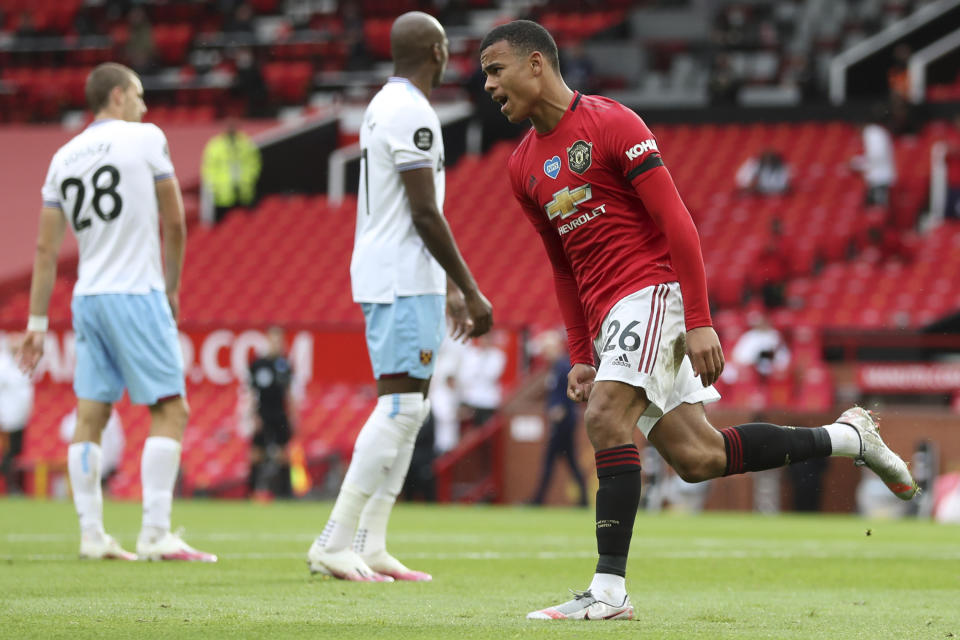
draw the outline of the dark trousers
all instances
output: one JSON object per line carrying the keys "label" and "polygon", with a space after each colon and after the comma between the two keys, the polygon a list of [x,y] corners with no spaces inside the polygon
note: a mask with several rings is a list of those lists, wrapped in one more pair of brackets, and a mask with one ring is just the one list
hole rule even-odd
{"label": "dark trousers", "polygon": [[16,469],[16,459],[22,451],[24,430],[23,429],[8,433],[8,446],[0,463],[0,471],[3,474],[6,485],[7,494],[22,493],[22,473]]}
{"label": "dark trousers", "polygon": [[587,505],[587,498],[585,481],[576,461],[574,438],[577,422],[572,418],[551,424],[551,433],[544,459],[539,485],[534,497],[531,501],[536,504],[543,504],[556,463],[561,456],[565,459],[579,488],[580,496],[579,505]]}

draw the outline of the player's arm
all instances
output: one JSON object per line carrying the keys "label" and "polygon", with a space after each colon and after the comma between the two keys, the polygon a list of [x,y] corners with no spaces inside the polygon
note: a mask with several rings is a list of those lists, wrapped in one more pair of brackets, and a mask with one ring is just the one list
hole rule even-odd
{"label": "player's arm", "polygon": [[400,173],[410,205],[414,227],[429,251],[463,293],[467,309],[474,323],[470,336],[479,336],[490,330],[492,323],[492,306],[480,291],[456,244],[448,224],[437,206],[434,182],[434,170],[431,166],[407,170]]}
{"label": "player's arm", "polygon": [[179,312],[179,296],[186,241],[186,227],[183,203],[178,181],[175,175],[155,182],[156,193],[163,240],[166,293],[174,318],[177,319]]}
{"label": "player's arm", "polygon": [[460,341],[466,341],[469,337],[473,329],[473,322],[468,312],[465,298],[463,293],[453,280],[448,275],[447,280],[446,311],[450,326],[450,332],[452,339]]}
{"label": "player's arm", "polygon": [[593,350],[578,288],[573,271],[556,230],[544,220],[543,213],[528,197],[516,179],[521,173],[514,168],[512,159],[509,167],[514,196],[540,236],[553,270],[555,292],[567,333],[568,349],[572,366],[568,374],[567,396],[574,401],[585,401],[589,398],[596,372],[594,365]]}
{"label": "player's arm", "polygon": [[577,284],[573,272],[556,231],[547,225],[536,225],[553,269],[555,291],[567,333],[568,347],[572,367],[568,375],[567,395],[573,400],[583,402],[589,399],[596,373],[592,347]]}
{"label": "player's arm", "polygon": [[21,368],[28,373],[33,371],[43,354],[43,343],[47,328],[49,304],[57,274],[57,258],[66,227],[65,217],[61,209],[50,206],[45,206],[41,209],[37,243],[31,284],[29,316],[27,331],[19,351],[19,360]]}
{"label": "player's arm", "polygon": [[708,386],[716,382],[723,370],[724,360],[718,336],[712,327],[709,308],[705,270],[698,232],[690,214],[682,201],[671,177],[661,161],[660,165],[646,172],[647,176],[633,183],[636,191],[650,215],[666,237],[672,264],[677,274],[684,300],[685,319],[687,330],[687,349],[695,375],[699,375],[704,386]]}
{"label": "player's arm", "polygon": [[710,315],[705,272],[699,238],[696,228],[664,164],[655,138],[637,114],[626,109],[611,110],[603,130],[604,151],[613,167],[617,167],[639,196],[646,209],[666,238],[672,265],[676,273],[682,291],[685,317],[687,349],[695,373],[706,387],[717,380],[723,368],[723,356],[718,337],[712,327]]}

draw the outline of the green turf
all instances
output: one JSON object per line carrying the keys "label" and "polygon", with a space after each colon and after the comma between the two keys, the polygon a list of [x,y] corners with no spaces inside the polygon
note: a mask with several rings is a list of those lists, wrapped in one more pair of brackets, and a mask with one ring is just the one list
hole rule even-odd
{"label": "green turf", "polygon": [[[0,500],[0,638],[149,638],[212,637],[235,638],[580,638],[587,637],[688,638],[901,639],[960,637],[960,528],[913,521],[871,522],[853,517],[710,514],[696,517],[639,514],[627,582],[637,613],[637,621],[595,623],[526,621],[524,613],[567,599],[567,587],[585,588],[593,571],[594,555],[591,514],[585,510],[400,505],[392,522],[391,549],[400,559],[435,576],[434,583],[356,584],[308,576],[304,554],[329,513],[330,503],[256,504],[192,501],[174,505],[175,524],[186,526],[188,542],[221,555],[219,565],[101,563],[76,560],[76,520],[70,503]],[[132,548],[139,523],[139,504],[110,502],[105,508],[108,530]]]}

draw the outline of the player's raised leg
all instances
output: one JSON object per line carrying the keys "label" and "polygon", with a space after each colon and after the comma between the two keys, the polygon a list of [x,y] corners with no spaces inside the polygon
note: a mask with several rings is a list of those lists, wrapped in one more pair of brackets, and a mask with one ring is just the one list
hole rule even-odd
{"label": "player's raised leg", "polygon": [[68,471],[81,530],[80,558],[89,559],[107,559],[136,560],[135,555],[123,549],[113,537],[105,533],[103,521],[103,504],[101,484],[101,465],[102,455],[100,445],[101,435],[112,409],[110,404],[79,398],[77,424],[73,442],[68,448]]}
{"label": "player's raised leg", "polygon": [[776,468],[818,457],[836,456],[853,458],[858,465],[865,465],[876,473],[896,496],[907,501],[917,493],[917,486],[905,462],[882,441],[876,422],[871,413],[859,407],[848,409],[834,423],[814,428],[785,426],[763,423],[750,423],[717,430],[708,422],[701,404],[684,403],[667,413],[649,433],[648,438],[683,479],[689,482],[699,482],[722,476]]}

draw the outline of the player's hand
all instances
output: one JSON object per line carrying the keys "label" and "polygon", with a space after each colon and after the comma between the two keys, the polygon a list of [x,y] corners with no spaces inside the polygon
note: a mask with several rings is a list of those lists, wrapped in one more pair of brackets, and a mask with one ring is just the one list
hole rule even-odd
{"label": "player's hand", "polygon": [[180,306],[179,301],[179,291],[174,292],[167,292],[167,298],[170,308],[172,316],[175,322],[177,322],[179,317],[179,310]]}
{"label": "player's hand", "polygon": [[17,358],[20,369],[26,374],[31,374],[34,370],[42,357],[44,350],[44,346],[45,332],[35,331],[27,331],[17,351]]}
{"label": "player's hand", "polygon": [[485,296],[478,290],[465,295],[465,300],[468,313],[473,323],[473,328],[469,335],[471,337],[476,337],[487,333],[491,328],[493,323],[492,306]]}
{"label": "player's hand", "polygon": [[446,311],[450,326],[452,338],[457,341],[466,342],[474,328],[474,322],[470,316],[464,296],[458,288],[448,288],[446,299]]}
{"label": "player's hand", "polygon": [[686,332],[687,355],[689,355],[695,376],[699,376],[704,387],[714,384],[719,378],[724,368],[724,358],[719,339],[713,327],[700,327]]}
{"label": "player's hand", "polygon": [[568,381],[567,394],[570,399],[577,402],[585,402],[589,399],[593,386],[596,373],[596,369],[592,366],[582,363],[574,364],[568,374]]}

